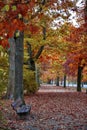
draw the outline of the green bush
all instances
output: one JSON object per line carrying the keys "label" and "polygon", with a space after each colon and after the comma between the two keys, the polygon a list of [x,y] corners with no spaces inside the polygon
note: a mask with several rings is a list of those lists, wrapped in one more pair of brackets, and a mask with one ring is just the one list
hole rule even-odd
{"label": "green bush", "polygon": [[0,69],[0,96],[6,91],[8,80],[7,75],[7,71],[3,69]]}
{"label": "green bush", "polygon": [[6,91],[8,80],[8,59],[6,55],[2,50],[0,53],[0,96],[2,96],[2,94]]}
{"label": "green bush", "polygon": [[24,76],[23,80],[24,84],[24,90],[27,94],[34,93],[38,90],[38,86],[36,82],[35,76],[35,72],[31,71],[27,69],[24,69]]}

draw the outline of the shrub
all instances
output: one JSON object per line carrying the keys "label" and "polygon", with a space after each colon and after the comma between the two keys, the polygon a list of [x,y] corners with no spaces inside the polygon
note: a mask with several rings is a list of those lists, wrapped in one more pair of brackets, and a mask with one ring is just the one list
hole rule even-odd
{"label": "shrub", "polygon": [[3,54],[5,53],[1,53],[4,55],[2,57],[0,54],[0,96],[6,91],[8,80],[8,58]]}
{"label": "shrub", "polygon": [[38,90],[38,86],[36,82],[35,76],[35,72],[33,71],[27,70],[29,69],[24,69],[24,76],[23,80],[24,84],[24,89],[27,94],[34,93]]}
{"label": "shrub", "polygon": [[6,91],[8,79],[7,76],[7,71],[3,69],[0,69],[0,96],[2,96],[2,94]]}

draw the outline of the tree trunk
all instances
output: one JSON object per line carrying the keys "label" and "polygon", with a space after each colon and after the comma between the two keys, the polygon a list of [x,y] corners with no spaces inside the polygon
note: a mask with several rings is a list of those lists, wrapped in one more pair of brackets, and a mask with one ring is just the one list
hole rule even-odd
{"label": "tree trunk", "polygon": [[43,27],[43,40],[46,40],[46,27]]}
{"label": "tree trunk", "polygon": [[[32,107],[28,105],[28,106],[25,104],[23,92],[23,57],[24,53],[23,55],[24,50],[23,46],[24,34],[23,32],[19,32],[18,31],[19,35],[20,36],[14,36],[15,42],[15,80],[14,95],[14,101],[11,105],[16,112],[19,116],[24,115],[25,115],[30,112],[31,108]],[[16,35],[16,33],[14,34]]]}
{"label": "tree trunk", "polygon": [[66,88],[66,75],[64,75],[64,88]]}
{"label": "tree trunk", "polygon": [[56,86],[59,86],[59,76],[57,76],[56,82]]}
{"label": "tree trunk", "polygon": [[40,87],[40,83],[39,76],[39,69],[37,63],[35,63],[36,72],[35,70],[36,78],[36,82],[38,86],[39,87]]}
{"label": "tree trunk", "polygon": [[82,73],[83,67],[79,66],[78,67],[77,81],[77,91],[81,92],[81,83]]}
{"label": "tree trunk", "polygon": [[33,71],[35,71],[35,64],[34,57],[32,55],[32,50],[31,45],[27,40],[27,46],[28,48],[27,49],[29,57],[27,64],[29,65],[29,69]]}
{"label": "tree trunk", "polygon": [[31,44],[28,42],[27,41],[28,51],[29,58],[28,61],[29,69],[35,72],[35,76],[36,82],[39,88],[40,85],[39,80],[39,71],[37,66],[37,62],[35,62],[39,57],[41,54],[44,48],[43,44],[39,49],[36,55],[35,56],[34,58],[32,55],[32,51]]}
{"label": "tree trunk", "polygon": [[16,51],[15,56],[15,82],[14,97],[14,101],[19,100],[17,99],[21,99],[22,103],[24,104],[23,89],[23,47],[24,33],[22,32],[21,31],[18,37],[15,37],[15,53]]}
{"label": "tree trunk", "polygon": [[[85,2],[85,7],[84,11],[85,17],[85,22],[87,25],[87,0]],[[87,29],[86,30],[87,32]]]}
{"label": "tree trunk", "polygon": [[35,71],[35,62],[33,58],[29,58],[28,61],[29,69],[33,71]]}
{"label": "tree trunk", "polygon": [[13,97],[14,90],[15,82],[15,42],[14,38],[10,38],[9,41],[10,46],[9,55],[9,77],[8,81],[7,94],[6,92],[7,99],[12,99]]}

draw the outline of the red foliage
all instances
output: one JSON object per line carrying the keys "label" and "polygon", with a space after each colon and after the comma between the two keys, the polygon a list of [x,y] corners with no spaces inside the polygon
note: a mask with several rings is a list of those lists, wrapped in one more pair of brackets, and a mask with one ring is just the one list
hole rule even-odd
{"label": "red foliage", "polygon": [[20,14],[24,17],[26,14],[28,10],[28,6],[25,4],[20,5],[22,4],[18,4],[17,6],[17,10],[18,14]]}
{"label": "red foliage", "polygon": [[5,4],[1,1],[0,2],[0,10],[3,6],[4,7]]}
{"label": "red foliage", "polygon": [[29,26],[29,30],[32,34],[36,34],[39,30],[39,27],[35,25],[31,24]]}
{"label": "red foliage", "polygon": [[47,64],[48,63],[51,58],[52,60],[51,56],[47,55],[43,54],[45,55],[41,55],[39,58],[39,61]]}
{"label": "red foliage", "polygon": [[4,46],[2,47],[5,48],[9,48],[9,46],[8,39],[4,39],[6,40],[0,40],[0,45]]}

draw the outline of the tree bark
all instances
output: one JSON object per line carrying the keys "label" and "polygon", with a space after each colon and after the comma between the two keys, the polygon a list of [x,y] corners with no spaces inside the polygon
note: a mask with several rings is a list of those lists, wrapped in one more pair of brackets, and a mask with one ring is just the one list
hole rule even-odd
{"label": "tree bark", "polygon": [[59,76],[57,76],[56,82],[56,86],[59,86]]}
{"label": "tree bark", "polygon": [[46,27],[43,27],[43,40],[46,40]]}
{"label": "tree bark", "polygon": [[38,86],[39,87],[40,87],[40,83],[39,74],[39,70],[38,65],[39,64],[35,63],[35,68],[36,72],[35,70],[36,78],[36,82]]}
{"label": "tree bark", "polygon": [[41,46],[38,51],[35,57],[32,56],[32,50],[31,45],[28,41],[27,43],[28,47],[28,53],[29,57],[28,61],[29,69],[33,71],[35,71],[35,58],[37,60],[41,54],[44,48],[44,46]]}
{"label": "tree bark", "polygon": [[13,97],[14,90],[15,84],[15,42],[14,38],[10,38],[9,41],[10,46],[9,53],[9,77],[8,81],[7,94],[6,92],[7,99],[12,99]]}
{"label": "tree bark", "polygon": [[[84,11],[85,17],[85,22],[87,25],[87,0],[85,0],[85,7]],[[87,32],[87,29],[86,30]]]}
{"label": "tree bark", "polygon": [[42,52],[44,48],[44,45],[42,45],[39,49],[35,57],[35,59],[38,59]]}
{"label": "tree bark", "polygon": [[22,103],[24,104],[23,89],[23,47],[24,33],[22,32],[21,31],[18,37],[15,37],[15,53],[16,51],[15,56],[15,82],[14,97],[14,101],[19,100],[17,99],[21,99]]}
{"label": "tree bark", "polygon": [[66,88],[66,75],[64,75],[64,88]]}
{"label": "tree bark", "polygon": [[82,73],[83,67],[79,66],[78,67],[77,81],[77,91],[81,92],[81,83]]}

